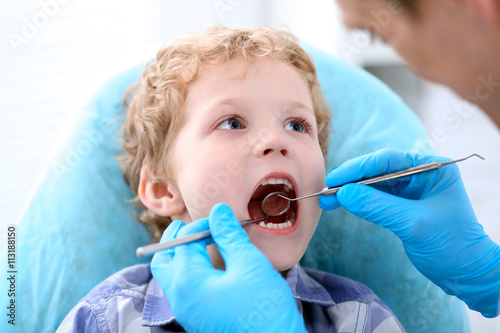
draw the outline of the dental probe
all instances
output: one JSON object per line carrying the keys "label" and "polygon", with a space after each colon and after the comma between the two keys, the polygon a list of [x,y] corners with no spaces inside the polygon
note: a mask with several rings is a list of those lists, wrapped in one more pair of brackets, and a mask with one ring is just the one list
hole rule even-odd
{"label": "dental probe", "polygon": [[[350,182],[357,184],[369,185],[395,179],[413,175],[420,173],[438,169],[444,166],[466,160],[474,156],[478,157],[484,160],[484,158],[477,154],[473,154],[469,156],[461,159],[459,159],[446,162],[434,162],[413,167],[399,171],[386,174],[366,179],[356,182]],[[349,184],[350,183],[346,183],[339,186],[333,187],[326,187],[319,192],[304,196],[296,198],[289,198],[282,193],[276,194],[280,197],[289,201],[294,201],[303,199],[322,195],[327,196],[332,194],[336,194],[342,186]],[[267,213],[269,211],[263,210]],[[264,208],[264,202],[263,205]]]}

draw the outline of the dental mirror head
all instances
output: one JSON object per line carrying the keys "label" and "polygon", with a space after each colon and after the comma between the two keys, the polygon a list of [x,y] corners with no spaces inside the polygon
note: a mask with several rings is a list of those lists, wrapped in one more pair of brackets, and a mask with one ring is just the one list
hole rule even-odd
{"label": "dental mirror head", "polygon": [[281,215],[287,212],[290,207],[290,201],[284,192],[272,192],[267,195],[263,200],[261,206],[262,211],[268,216],[272,217]]}

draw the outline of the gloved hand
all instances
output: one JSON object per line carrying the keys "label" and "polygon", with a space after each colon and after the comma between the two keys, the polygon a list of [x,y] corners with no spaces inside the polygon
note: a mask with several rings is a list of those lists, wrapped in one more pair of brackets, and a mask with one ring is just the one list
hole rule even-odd
{"label": "gloved hand", "polygon": [[[500,247],[488,237],[477,220],[462,182],[458,167],[454,163],[439,169],[371,186],[352,184],[345,185],[334,195],[320,197],[320,207],[329,210],[342,206],[356,215],[394,232],[403,242],[406,252],[413,263],[419,271],[449,294],[453,294],[466,302],[471,309],[481,312],[486,317],[495,317],[498,313],[500,282]],[[327,185],[331,187],[431,162],[441,162],[450,160],[440,157],[398,152],[387,150],[380,151],[350,160],[331,171],[326,178]]]}
{"label": "gloved hand", "polygon": [[208,219],[202,219],[186,225],[180,221],[172,222],[163,235],[162,242],[181,237],[210,227],[213,240],[216,244],[226,264],[226,271],[215,269],[210,263],[210,259],[206,251],[206,245],[213,241],[200,241],[156,253],[152,261],[151,268],[153,275],[167,295],[176,320],[189,332],[306,332],[303,319],[299,312],[290,288],[279,272],[275,270],[267,258],[253,245],[228,206],[224,204],[218,204],[213,207]]}

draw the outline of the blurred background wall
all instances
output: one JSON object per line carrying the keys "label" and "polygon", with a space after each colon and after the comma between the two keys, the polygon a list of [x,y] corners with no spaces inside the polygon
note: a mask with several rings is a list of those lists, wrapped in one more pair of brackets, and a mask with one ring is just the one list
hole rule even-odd
{"label": "blurred background wall", "polygon": [[[60,131],[64,130],[65,121],[82,101],[108,77],[141,60],[152,57],[163,41],[169,38],[197,32],[215,24],[233,27],[251,27],[278,25],[286,28],[307,43],[366,69],[383,80],[402,97],[423,121],[431,139],[428,143],[441,155],[457,159],[475,152],[487,158],[485,162],[473,161],[460,164],[464,182],[479,220],[494,240],[500,243],[500,232],[498,200],[500,196],[500,133],[483,113],[459,99],[446,88],[422,81],[411,74],[391,48],[378,41],[372,41],[366,33],[344,30],[338,18],[333,0],[183,0],[104,1],[90,0],[0,0],[0,182],[2,190],[0,194],[0,239],[4,245],[7,225],[17,222]],[[488,320],[470,310],[472,332],[500,332],[500,319]]]}

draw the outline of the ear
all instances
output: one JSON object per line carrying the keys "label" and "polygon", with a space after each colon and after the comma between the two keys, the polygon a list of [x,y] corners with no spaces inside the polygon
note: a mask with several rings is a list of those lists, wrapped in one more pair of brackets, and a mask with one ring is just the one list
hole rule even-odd
{"label": "ear", "polygon": [[149,171],[147,166],[144,166],[141,170],[139,187],[138,190],[138,195],[143,204],[152,211],[161,216],[173,216],[178,215],[183,212],[186,208],[180,192],[175,182],[171,180],[167,180],[164,182],[153,182],[150,176]]}
{"label": "ear", "polygon": [[466,15],[475,17],[481,22],[489,24],[497,24],[500,16],[500,8],[498,0],[453,0],[461,9],[465,11]]}

